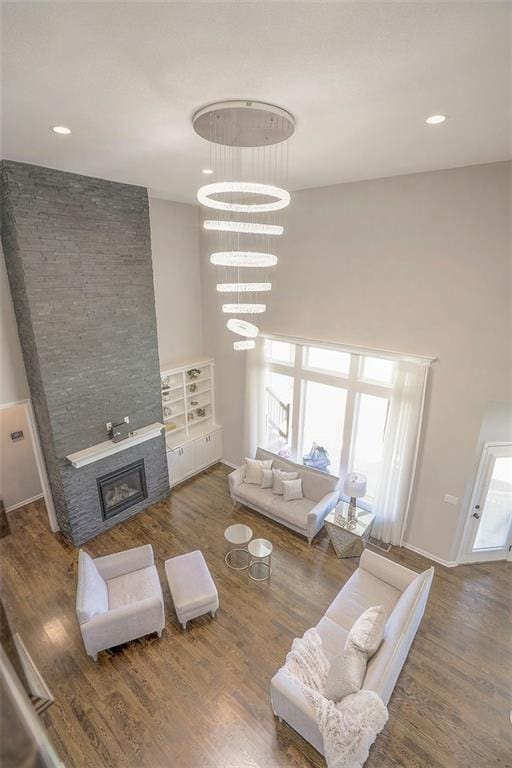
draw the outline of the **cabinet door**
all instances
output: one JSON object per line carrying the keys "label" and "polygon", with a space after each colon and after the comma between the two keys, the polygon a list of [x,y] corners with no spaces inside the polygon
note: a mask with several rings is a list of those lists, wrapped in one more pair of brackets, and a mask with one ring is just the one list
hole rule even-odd
{"label": "cabinet door", "polygon": [[179,482],[182,476],[181,469],[181,464],[180,460],[181,456],[180,451],[181,451],[180,447],[175,449],[169,450],[167,452],[167,460],[169,476],[169,481],[170,485],[174,485]]}
{"label": "cabinet door", "polygon": [[220,430],[207,435],[202,439],[203,443],[202,454],[202,466],[207,466],[212,464],[221,457],[221,449]]}
{"label": "cabinet door", "polygon": [[194,473],[197,467],[195,441],[186,445],[181,448],[180,462],[181,470],[181,477],[183,478]]}

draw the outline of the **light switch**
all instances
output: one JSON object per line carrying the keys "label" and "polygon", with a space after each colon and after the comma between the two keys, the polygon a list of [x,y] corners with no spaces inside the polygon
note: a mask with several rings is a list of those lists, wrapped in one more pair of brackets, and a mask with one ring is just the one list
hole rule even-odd
{"label": "light switch", "polygon": [[455,505],[458,503],[458,497],[448,494],[447,493],[444,497],[444,501],[450,504]]}

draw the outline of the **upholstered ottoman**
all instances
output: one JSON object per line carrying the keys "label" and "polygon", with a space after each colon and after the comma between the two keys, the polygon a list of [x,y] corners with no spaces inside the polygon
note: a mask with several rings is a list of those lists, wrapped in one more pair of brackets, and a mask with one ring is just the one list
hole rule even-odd
{"label": "upholstered ottoman", "polygon": [[188,621],[209,612],[213,618],[219,606],[218,593],[202,553],[197,550],[192,552],[169,559],[165,562],[165,571],[176,613],[179,621],[185,630]]}

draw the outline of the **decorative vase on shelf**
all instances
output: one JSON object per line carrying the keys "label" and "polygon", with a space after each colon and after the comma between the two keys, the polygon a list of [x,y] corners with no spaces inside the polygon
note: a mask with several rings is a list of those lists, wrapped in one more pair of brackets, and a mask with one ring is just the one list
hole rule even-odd
{"label": "decorative vase on shelf", "polygon": [[196,378],[201,375],[201,370],[196,368],[194,368],[187,371],[187,375],[192,379]]}

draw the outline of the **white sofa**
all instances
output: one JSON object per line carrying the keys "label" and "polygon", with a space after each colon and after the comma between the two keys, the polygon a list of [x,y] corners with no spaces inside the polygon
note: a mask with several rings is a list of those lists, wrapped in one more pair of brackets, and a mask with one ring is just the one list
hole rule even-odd
{"label": "white sofa", "polygon": [[98,652],[155,632],[160,636],[165,624],[163,595],[157,570],[155,566],[152,548],[150,544],[94,559],[81,550],[79,554],[76,611],[86,652],[96,661]]}
{"label": "white sofa", "polygon": [[310,544],[324,524],[324,519],[335,506],[339,499],[338,478],[315,469],[308,468],[258,447],[255,458],[260,460],[273,459],[272,468],[297,472],[302,481],[302,485],[304,498],[291,501],[284,501],[282,496],[273,494],[271,489],[263,489],[257,485],[245,483],[245,463],[228,476],[231,496],[234,504],[238,502],[272,519],[305,536]]}
{"label": "white sofa", "polygon": [[[384,605],[387,615],[384,639],[378,651],[369,661],[362,687],[376,692],[384,703],[388,703],[424,613],[434,573],[434,567],[419,574],[369,550],[365,550],[360,559],[360,565],[338,594],[316,626],[321,638],[324,652],[329,661],[343,650],[347,635],[353,624],[366,609],[372,606]],[[293,679],[280,668],[271,681],[271,698],[274,714],[286,722],[319,752],[324,755],[323,740],[316,721],[314,711]]]}

